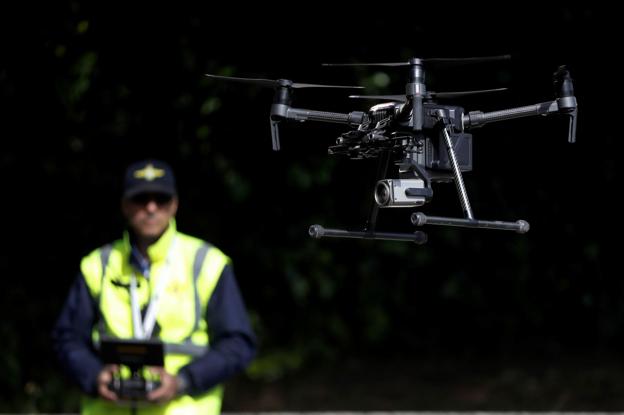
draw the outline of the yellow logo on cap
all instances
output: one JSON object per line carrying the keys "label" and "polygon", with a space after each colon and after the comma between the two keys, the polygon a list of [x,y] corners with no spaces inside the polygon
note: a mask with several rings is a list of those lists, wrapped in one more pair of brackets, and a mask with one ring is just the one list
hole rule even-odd
{"label": "yellow logo on cap", "polygon": [[150,162],[145,168],[138,170],[134,171],[134,177],[140,179],[144,179],[148,181],[151,181],[157,178],[165,176],[165,170],[161,169],[156,169]]}

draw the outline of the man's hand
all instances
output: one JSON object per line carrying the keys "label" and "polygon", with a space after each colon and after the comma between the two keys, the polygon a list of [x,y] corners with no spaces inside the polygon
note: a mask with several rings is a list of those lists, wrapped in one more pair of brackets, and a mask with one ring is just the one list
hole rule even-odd
{"label": "man's hand", "polygon": [[149,370],[160,377],[161,386],[158,388],[148,393],[147,398],[150,402],[165,403],[176,397],[178,390],[178,379],[173,375],[169,373],[162,367],[153,367]]}
{"label": "man's hand", "polygon": [[110,401],[117,401],[118,399],[117,395],[109,389],[109,384],[113,379],[114,374],[119,371],[118,365],[106,365],[100,372],[97,377],[97,390],[99,395],[103,398]]}

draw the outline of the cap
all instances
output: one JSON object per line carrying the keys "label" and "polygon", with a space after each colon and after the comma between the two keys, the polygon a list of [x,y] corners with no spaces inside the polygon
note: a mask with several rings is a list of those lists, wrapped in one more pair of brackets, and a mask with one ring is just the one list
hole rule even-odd
{"label": "cap", "polygon": [[173,196],[177,194],[174,174],[172,168],[166,163],[162,161],[153,159],[149,159],[133,163],[127,168],[124,181],[123,198],[129,198],[141,193],[161,193]]}

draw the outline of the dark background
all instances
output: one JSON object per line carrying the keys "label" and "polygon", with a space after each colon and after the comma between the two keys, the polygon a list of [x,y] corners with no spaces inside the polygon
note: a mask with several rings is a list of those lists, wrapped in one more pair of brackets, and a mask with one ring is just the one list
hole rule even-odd
{"label": "dark background", "polygon": [[[167,159],[177,171],[181,201],[177,227],[214,243],[231,256],[261,344],[261,352],[249,371],[230,382],[224,408],[231,410],[487,410],[623,410],[622,362],[624,293],[619,257],[619,142],[616,137],[620,130],[618,18],[613,10],[590,6],[579,7],[502,5],[495,8],[444,5],[354,4],[337,14],[330,6],[293,4],[288,7],[215,6],[98,4],[64,1],[53,6],[8,8],[1,17],[0,106],[1,168],[5,230],[0,262],[4,286],[0,293],[0,411],[76,411],[78,391],[57,371],[47,338],[82,255],[119,236],[124,225],[118,212],[121,175],[128,162],[149,156]],[[346,129],[338,125],[307,123],[282,127],[282,153],[271,152],[268,116],[273,91],[209,80],[204,73],[335,84],[367,85],[366,93],[404,93],[405,68],[323,68],[320,63],[406,61],[412,57],[463,57],[512,54],[512,61],[427,70],[428,89],[438,91],[507,87],[508,92],[462,98],[451,102],[472,110],[490,111],[552,100],[552,72],[567,63],[574,79],[579,108],[577,144],[567,144],[567,120],[558,117],[530,118],[489,125],[474,132],[474,171],[464,176],[477,219],[529,220],[529,234],[430,227],[428,244],[340,240],[312,240],[306,235],[309,224],[355,229],[364,225],[375,174],[375,163],[328,157],[327,148]],[[341,112],[367,109],[370,103],[345,98],[351,91],[296,91],[295,107]],[[425,214],[461,216],[453,185],[438,185]],[[379,230],[412,231],[408,211],[381,212]],[[376,82],[379,76],[389,79],[387,87]]]}

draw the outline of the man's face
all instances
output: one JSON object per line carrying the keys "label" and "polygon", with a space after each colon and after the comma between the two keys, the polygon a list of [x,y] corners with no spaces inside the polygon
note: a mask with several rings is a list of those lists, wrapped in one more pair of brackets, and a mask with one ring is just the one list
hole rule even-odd
{"label": "man's face", "polygon": [[161,236],[166,229],[170,220],[176,213],[178,205],[178,199],[162,193],[140,193],[130,198],[122,199],[122,211],[132,229],[138,238],[155,239]]}

